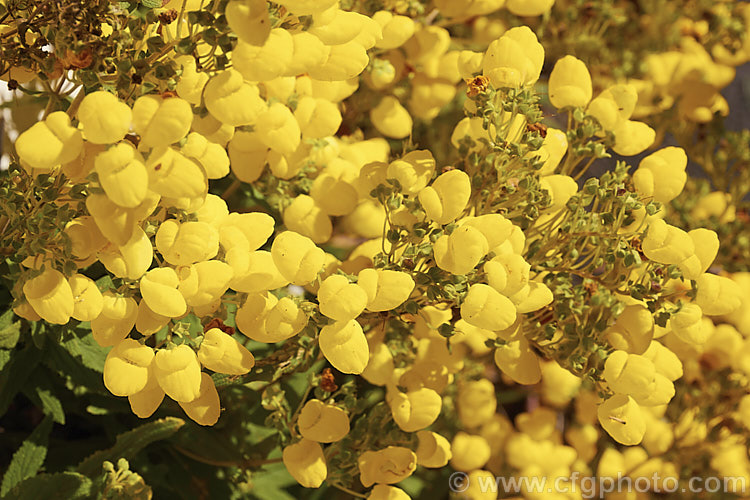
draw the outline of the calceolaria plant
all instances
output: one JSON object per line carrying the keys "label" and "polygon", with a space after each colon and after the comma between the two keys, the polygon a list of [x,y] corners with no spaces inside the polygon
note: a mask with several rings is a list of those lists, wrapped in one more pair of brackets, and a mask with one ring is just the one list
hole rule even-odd
{"label": "calceolaria plant", "polygon": [[[695,477],[725,480],[711,498],[745,498],[750,479],[750,215],[750,133],[725,125],[730,106],[721,93],[750,58],[750,4],[730,2],[519,0],[292,0],[38,1],[0,1],[0,76],[9,90],[0,195],[0,301],[0,425],[6,432],[2,498],[152,498],[443,498],[643,498],[694,493]],[[652,481],[638,493],[588,488],[593,477]],[[549,480],[547,489],[500,487],[495,478]]]}

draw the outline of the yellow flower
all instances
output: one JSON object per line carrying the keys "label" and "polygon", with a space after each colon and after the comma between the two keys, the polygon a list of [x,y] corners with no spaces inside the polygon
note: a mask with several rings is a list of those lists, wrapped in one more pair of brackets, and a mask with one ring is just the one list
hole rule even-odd
{"label": "yellow flower", "polygon": [[131,396],[143,390],[146,386],[149,375],[149,367],[154,357],[153,349],[132,339],[125,339],[113,347],[106,357],[103,370],[105,387],[116,396]]}
{"label": "yellow flower", "polygon": [[302,97],[298,102],[294,114],[295,118],[299,124],[303,138],[308,139],[318,139],[335,134],[342,122],[342,117],[336,104],[324,99],[309,97]]}
{"label": "yellow flower", "polygon": [[510,12],[518,16],[528,17],[539,16],[550,10],[556,0],[507,0],[506,7]]}
{"label": "yellow flower", "polygon": [[182,146],[181,151],[185,156],[196,160],[205,169],[208,179],[218,179],[227,175],[230,170],[230,160],[228,154],[222,146],[216,143],[208,141],[204,136],[196,132],[192,132],[188,134],[185,144]]}
{"label": "yellow flower", "polygon": [[416,194],[427,186],[435,170],[435,161],[431,153],[425,150],[416,150],[408,153],[401,158],[390,163],[387,168],[385,176],[389,179],[396,179],[401,186],[402,191],[406,194]]}
{"label": "yellow flower", "polygon": [[670,381],[674,381],[682,377],[683,373],[683,367],[682,363],[677,355],[658,341],[652,341],[649,347],[642,355],[651,360],[655,367],[657,372],[663,375]]}
{"label": "yellow flower", "polygon": [[558,109],[569,107],[585,107],[590,101],[592,97],[592,86],[591,77],[585,63],[571,55],[567,55],[557,61],[549,77],[549,94],[550,102]]}
{"label": "yellow flower", "polygon": [[382,134],[387,137],[395,139],[401,139],[410,135],[413,124],[412,119],[408,112],[399,102],[394,96],[386,96],[381,100],[377,106],[370,111],[370,118],[374,127]]}
{"label": "yellow flower", "polygon": [[269,16],[267,0],[236,0],[228,3],[225,10],[225,14],[230,28],[237,36],[241,40],[246,43],[256,45],[263,45],[270,34],[272,24],[271,24]]}
{"label": "yellow flower", "polygon": [[290,338],[300,332],[307,324],[308,318],[304,311],[298,307],[296,303],[288,297],[284,297],[278,301],[268,313],[266,317],[263,327],[256,332],[250,333],[248,336],[254,340],[261,342],[274,343]]}
{"label": "yellow flower", "polygon": [[100,183],[108,198],[117,205],[128,208],[133,208],[141,204],[147,195],[149,182],[147,170],[140,156],[129,142],[121,142],[96,156],[94,164]]}
{"label": "yellow flower", "polygon": [[36,123],[19,135],[15,142],[15,149],[21,161],[33,168],[48,170],[60,164],[71,162],[78,156],[82,149],[83,143],[81,132],[70,124],[70,118],[65,112],[60,111],[49,114],[44,120]]}
{"label": "yellow flower", "polygon": [[396,487],[383,484],[376,484],[372,489],[368,496],[368,500],[410,500],[411,497],[401,489]]}
{"label": "yellow flower", "polygon": [[642,249],[647,258],[663,264],[679,264],[683,261],[691,256],[695,253],[695,246],[693,241],[687,233],[677,227],[669,225],[663,219],[657,219],[649,224],[647,233],[642,243]]}
{"label": "yellow flower", "polygon": [[606,337],[610,344],[616,349],[626,351],[633,354],[643,354],[649,346],[652,340],[654,332],[654,322],[651,312],[645,307],[641,305],[631,305],[626,307],[617,319],[615,324],[605,332]]}
{"label": "yellow flower", "polygon": [[176,272],[172,268],[164,267],[150,270],[140,279],[140,291],[143,298],[151,310],[163,316],[173,317],[171,318],[179,317],[185,314],[187,307],[184,297],[177,289],[179,285],[179,279]]}
{"label": "yellow flower", "polygon": [[241,74],[237,70],[229,69],[216,75],[207,82],[203,94],[206,107],[215,118],[224,124],[234,127],[245,125],[254,125],[260,113],[266,109],[266,104],[260,96],[258,87],[245,82]]}
{"label": "yellow flower", "polygon": [[468,225],[464,225],[454,230],[449,236],[443,235],[433,244],[433,249],[436,265],[440,268],[453,274],[460,275],[469,273],[489,251],[489,245],[486,238],[480,230]]}
{"label": "yellow flower", "polygon": [[427,217],[438,224],[444,225],[454,221],[465,209],[471,194],[471,182],[468,175],[463,171],[455,169],[442,174],[429,186],[421,190],[418,195],[419,200],[426,213]]}
{"label": "yellow flower", "polygon": [[662,203],[668,203],[681,193],[687,178],[685,170],[688,161],[687,156],[682,148],[674,147],[665,147],[641,160],[639,167],[633,174],[633,182],[638,192],[644,196],[651,197],[656,201]]}
{"label": "yellow flower", "polygon": [[506,345],[500,346],[496,349],[494,357],[495,362],[499,369],[517,383],[527,385],[536,384],[541,378],[541,371],[538,358],[530,348],[528,341],[525,337],[521,336],[507,342]]}
{"label": "yellow flower", "polygon": [[127,104],[120,102],[115,95],[105,91],[99,91],[86,95],[82,100],[77,112],[77,117],[83,129],[84,136],[87,141],[97,144],[105,144],[116,143],[123,139],[130,129],[132,114],[131,108]]}
{"label": "yellow flower", "polygon": [[225,250],[229,250],[237,246],[242,247],[243,250],[252,251],[259,249],[268,239],[273,234],[274,228],[274,219],[268,214],[256,212],[257,213],[232,213],[223,220],[219,230],[220,234],[220,243]]}
{"label": "yellow flower", "polygon": [[217,328],[212,328],[205,333],[198,352],[198,359],[203,366],[215,372],[233,375],[241,375],[247,373],[251,370],[255,363],[254,357],[248,350],[229,335]]}
{"label": "yellow flower", "polygon": [[380,25],[382,30],[382,39],[377,42],[375,47],[387,50],[397,48],[404,44],[413,34],[415,30],[415,23],[411,18],[400,15],[395,15],[384,9],[373,14],[372,19]]}
{"label": "yellow flower", "polygon": [[191,402],[203,394],[204,385],[201,380],[201,368],[195,352],[188,346],[184,344],[170,349],[160,349],[156,354],[154,361],[154,373],[159,384],[166,394],[178,402]]}
{"label": "yellow flower", "polygon": [[696,283],[697,293],[695,298],[695,302],[701,309],[704,314],[712,316],[730,314],[736,310],[741,306],[743,298],[743,292],[739,285],[734,281],[729,278],[708,273],[703,273],[697,278]]}
{"label": "yellow flower", "polygon": [[484,266],[484,270],[487,276],[487,283],[493,288],[506,296],[512,296],[526,286],[529,282],[530,265],[519,255],[511,253],[501,254],[486,262]]}
{"label": "yellow flower", "polygon": [[703,228],[698,228],[687,232],[694,244],[695,250],[695,254],[682,261],[678,265],[683,274],[686,279],[697,280],[701,274],[706,272],[718,254],[720,244],[716,232]]}
{"label": "yellow flower", "polygon": [[365,368],[369,359],[369,349],[366,338],[359,323],[354,319],[347,321],[339,321],[321,328],[318,339],[321,350],[326,359],[338,370],[344,373],[360,374]]}
{"label": "yellow flower", "polygon": [[101,312],[96,319],[91,320],[91,328],[94,338],[100,346],[105,347],[116,345],[126,338],[134,326],[138,312],[138,305],[133,298],[120,296],[108,291],[102,294],[103,300],[103,306]]}
{"label": "yellow flower", "polygon": [[480,468],[486,464],[489,459],[491,454],[491,450],[487,441],[484,437],[476,435],[471,435],[464,432],[458,432],[451,443],[451,448],[452,458],[450,462],[452,468],[459,471],[469,472]]}
{"label": "yellow flower", "polygon": [[209,79],[209,75],[205,72],[197,72],[196,63],[194,58],[190,56],[178,56],[175,61],[181,69],[182,73],[176,85],[176,92],[178,96],[192,104],[199,105],[201,102],[203,90],[206,84]]}
{"label": "yellow flower", "polygon": [[341,408],[333,405],[323,403],[321,400],[313,399],[306,403],[299,414],[298,425],[300,433],[305,439],[321,443],[330,443],[338,441],[344,438],[349,432],[349,418],[347,412]]}
{"label": "yellow flower", "polygon": [[370,311],[386,311],[394,309],[404,303],[415,288],[415,282],[407,273],[396,271],[367,268],[359,272],[358,277],[358,285],[366,292],[367,298],[366,310]]}
{"label": "yellow flower", "polygon": [[357,77],[367,67],[369,60],[366,50],[356,39],[343,44],[331,46],[327,58],[323,64],[307,69],[310,77],[323,82],[327,82],[347,80]]}
{"label": "yellow flower", "polygon": [[626,395],[620,394],[611,397],[599,406],[597,413],[599,422],[603,429],[619,443],[630,446],[640,443],[646,431],[646,422],[643,415],[643,411],[633,399]]}
{"label": "yellow flower", "polygon": [[451,446],[447,439],[439,434],[432,432],[424,430],[417,432],[418,442],[416,453],[418,465],[429,468],[440,468],[445,466],[452,457]]}
{"label": "yellow flower", "polygon": [[219,299],[227,290],[234,275],[233,269],[229,264],[216,260],[210,260],[179,268],[178,274],[180,281],[178,289],[185,298],[187,305],[195,307],[205,306]]}
{"label": "yellow flower", "polygon": [[54,269],[47,267],[42,273],[35,277],[26,281],[23,286],[23,291],[27,301],[38,315],[47,322],[57,324],[67,324],[75,310],[75,301],[71,287],[63,274]]}
{"label": "yellow flower", "polygon": [[142,299],[138,305],[138,308],[135,327],[138,332],[146,336],[156,333],[166,326],[170,322],[171,318],[156,313],[150,309],[144,300]]}
{"label": "yellow flower", "polygon": [[307,439],[303,439],[298,442],[285,447],[282,453],[282,459],[284,464],[288,471],[297,482],[304,487],[309,488],[318,488],[327,477],[327,469],[325,457],[319,443]]}
{"label": "yellow flower", "polygon": [[426,388],[423,388],[403,393],[399,391],[392,395],[388,400],[394,421],[404,432],[415,432],[432,425],[439,415],[442,408],[442,399],[440,395],[432,389]]}
{"label": "yellow flower", "polygon": [[605,363],[603,375],[612,390],[616,393],[629,395],[646,393],[653,385],[656,373],[654,365],[648,358],[618,350],[609,355]]}
{"label": "yellow flower", "polygon": [[152,360],[149,366],[148,372],[148,376],[146,384],[139,392],[128,396],[129,403],[134,414],[141,418],[147,418],[151,416],[160,405],[163,400],[165,393],[159,385],[154,372],[154,364]]}
{"label": "yellow flower", "polygon": [[478,283],[471,286],[460,308],[461,316],[468,324],[492,331],[502,330],[512,325],[516,318],[516,308],[510,300],[488,285]]}
{"label": "yellow flower", "polygon": [[146,165],[149,176],[149,188],[163,197],[178,199],[182,198],[193,199],[199,199],[198,207],[202,203],[206,196],[208,188],[208,180],[206,172],[197,161],[184,155],[172,147],[160,147],[154,149],[148,159]]}
{"label": "yellow flower", "polygon": [[218,253],[219,243],[219,233],[214,227],[207,223],[198,221],[180,223],[172,218],[163,222],[158,229],[155,240],[156,248],[168,263],[177,266],[184,266],[211,259]]}
{"label": "yellow flower", "polygon": [[153,95],[146,95],[137,99],[133,106],[133,123],[135,132],[141,136],[141,146],[149,148],[170,145],[184,138],[189,132],[193,117],[192,109],[189,102],[178,97],[164,99]]}
{"label": "yellow flower", "polygon": [[495,414],[497,406],[497,399],[494,385],[487,378],[475,381],[470,381],[463,384],[459,388],[457,403],[458,415],[462,425],[469,429],[478,427],[491,420]]}
{"label": "yellow flower", "polygon": [[74,303],[73,311],[70,316],[80,321],[90,321],[99,316],[103,307],[103,298],[95,282],[86,276],[79,274],[74,274],[68,281],[72,292]]}
{"label": "yellow flower", "polygon": [[370,349],[370,354],[368,363],[365,369],[361,374],[363,378],[373,385],[383,386],[387,384],[391,379],[394,369],[394,362],[393,357],[387,345],[380,343]]}
{"label": "yellow flower", "polygon": [[702,320],[703,314],[701,307],[694,303],[688,303],[682,305],[679,311],[673,314],[669,321],[668,326],[676,336],[685,342],[692,344],[704,344],[710,333]]}
{"label": "yellow flower", "polygon": [[366,290],[357,284],[349,283],[348,279],[342,275],[334,275],[324,279],[318,291],[318,298],[320,313],[337,321],[347,321],[355,318],[361,314],[365,308],[368,302],[368,296]]}
{"label": "yellow flower", "polygon": [[197,423],[204,426],[210,426],[215,424],[218,420],[221,410],[219,397],[214,382],[209,374],[199,372],[200,376],[199,389],[197,396],[193,399],[189,401],[178,401],[178,403],[188,416]]}
{"label": "yellow flower", "polygon": [[520,87],[534,84],[539,78],[544,60],[544,49],[537,39],[536,35],[525,25],[507,30],[501,37],[490,44],[485,55],[483,63],[483,74],[489,78],[493,86],[497,88],[506,87]]}
{"label": "yellow flower", "polygon": [[314,242],[318,244],[324,243],[331,237],[332,231],[332,224],[330,218],[317,206],[312,198],[306,195],[299,195],[292,202],[283,212],[283,220],[286,227],[291,230],[308,237]]}
{"label": "yellow flower", "polygon": [[376,483],[391,484],[397,483],[410,476],[416,468],[417,462],[417,458],[413,451],[403,447],[394,446],[390,446],[386,448],[376,451],[367,451],[362,453],[358,459],[358,465],[360,473],[360,480],[366,488]]}
{"label": "yellow flower", "polygon": [[275,3],[277,3],[284,6],[296,15],[301,16],[321,13],[326,10],[335,6],[336,2],[335,0],[281,0]]}
{"label": "yellow flower", "polygon": [[137,225],[133,230],[132,236],[125,244],[118,246],[109,244],[102,249],[97,255],[98,259],[102,262],[109,272],[118,277],[126,278],[136,280],[142,276],[150,266],[153,261],[153,248],[150,240],[143,230]]}
{"label": "yellow flower", "polygon": [[[331,48],[323,43],[318,37],[307,31],[292,33],[293,52],[292,57],[287,63],[283,76],[288,77],[295,77],[309,72],[309,70],[317,68],[326,63],[330,54]],[[293,87],[296,83],[296,79],[292,78]],[[265,86],[268,88],[268,81]]]}
{"label": "yellow flower", "polygon": [[237,45],[232,51],[232,62],[235,69],[240,72],[246,81],[251,82],[268,81],[285,74],[286,68],[292,58],[294,48],[292,36],[288,30],[281,28],[273,28],[262,44],[251,44],[240,40]]}

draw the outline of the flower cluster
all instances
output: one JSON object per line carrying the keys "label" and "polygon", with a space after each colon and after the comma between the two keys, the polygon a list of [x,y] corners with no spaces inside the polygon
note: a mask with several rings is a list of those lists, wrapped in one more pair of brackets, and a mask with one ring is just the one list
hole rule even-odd
{"label": "flower cluster", "polygon": [[[706,124],[729,110],[719,91],[735,77],[733,67],[750,57],[746,42],[737,52],[685,36],[670,50],[650,55],[639,78],[617,79],[589,72],[593,66],[569,53],[545,64],[544,39],[533,30],[564,6],[551,1],[436,1],[430,14],[419,1],[353,2],[330,0],[238,0],[206,2],[176,1],[134,7],[152,30],[142,61],[161,61],[170,77],[123,84],[84,83],[70,102],[56,94],[39,120],[17,136],[11,170],[15,184],[44,179],[56,188],[42,204],[34,191],[2,206],[3,242],[32,236],[27,222],[50,206],[65,207],[39,244],[25,246],[12,263],[14,313],[29,322],[85,327],[105,353],[103,383],[114,396],[127,397],[133,413],[142,419],[173,408],[166,395],[194,421],[206,427],[245,407],[221,388],[234,385],[258,391],[284,467],[300,486],[315,489],[327,484],[377,500],[408,498],[403,480],[428,468],[468,473],[467,499],[495,498],[472,479],[502,475],[559,477],[584,476],[678,477],[690,463],[706,463],[720,475],[750,478],[750,464],[744,444],[750,430],[750,274],[724,270],[718,226],[736,220],[738,198],[718,190],[685,202],[695,189],[687,174],[691,145],[663,145],[660,115],[675,107],[678,120]],[[306,383],[301,394],[289,398],[288,378],[301,375]],[[615,156],[606,174],[583,177]],[[498,15],[527,24],[505,29]],[[519,400],[527,405],[509,416],[507,408]],[[708,413],[707,401],[721,406],[723,414]]]}

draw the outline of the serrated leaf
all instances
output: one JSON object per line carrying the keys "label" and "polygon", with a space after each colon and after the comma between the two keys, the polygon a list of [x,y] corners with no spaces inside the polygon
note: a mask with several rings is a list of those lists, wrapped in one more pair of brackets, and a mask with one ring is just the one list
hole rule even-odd
{"label": "serrated leaf", "polygon": [[26,480],[16,486],[11,492],[14,498],[42,499],[55,498],[63,498],[67,500],[72,500],[89,497],[92,485],[92,481],[88,478],[80,474],[72,472],[62,472],[64,473],[46,474],[41,474]]}
{"label": "serrated leaf", "polygon": [[29,345],[21,350],[12,351],[10,359],[0,371],[0,415],[5,414],[9,405],[17,393],[23,389],[29,376],[38,364],[44,352],[37,349],[33,345]]}
{"label": "serrated leaf", "polygon": [[20,336],[21,328],[22,324],[21,321],[13,321],[14,314],[12,310],[8,310],[0,316],[0,348],[5,349],[13,349],[17,343]]}
{"label": "serrated leaf", "polygon": [[33,373],[29,379],[29,386],[24,390],[24,394],[39,407],[42,408],[45,414],[51,416],[55,422],[64,425],[65,423],[65,414],[60,400],[55,394],[55,389],[50,379],[50,372],[47,370],[38,370]]}
{"label": "serrated leaf", "polygon": [[113,462],[120,458],[130,459],[148,445],[156,441],[169,438],[181,427],[185,424],[184,420],[173,417],[167,417],[141,426],[117,436],[115,445],[111,448],[94,453],[78,465],[77,472],[88,476],[92,476],[99,473],[103,462],[107,460]]}
{"label": "serrated leaf", "polygon": [[14,487],[26,479],[35,475],[43,464],[46,457],[49,435],[52,428],[53,422],[50,416],[46,416],[44,420],[40,423],[14,454],[10,464],[3,478],[2,484],[0,487],[0,496],[4,496]]}

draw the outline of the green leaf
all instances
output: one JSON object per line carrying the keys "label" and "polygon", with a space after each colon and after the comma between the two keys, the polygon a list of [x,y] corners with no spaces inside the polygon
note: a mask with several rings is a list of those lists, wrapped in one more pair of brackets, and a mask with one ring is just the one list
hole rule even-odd
{"label": "green leaf", "polygon": [[14,314],[12,310],[8,310],[0,316],[0,348],[5,349],[10,349],[14,348],[19,339],[22,325],[21,321],[13,321]]}
{"label": "green leaf", "polygon": [[[49,434],[52,428],[53,420],[47,415],[44,420],[37,426],[28,439],[23,442],[21,446],[14,454],[10,464],[3,478],[2,484],[0,487],[0,496],[5,496],[12,488],[26,479],[35,475],[41,467],[46,457]],[[21,498],[35,498],[33,497],[18,497]]]}
{"label": "green leaf", "polygon": [[117,436],[115,445],[111,449],[99,451],[90,456],[78,465],[77,472],[88,476],[92,476],[100,472],[102,464],[105,460],[115,461],[121,458],[129,459],[133,457],[143,448],[156,441],[169,438],[181,427],[185,424],[184,420],[173,417],[167,417],[141,426]]}
{"label": "green leaf", "polygon": [[12,492],[14,498],[44,499],[49,498],[63,498],[67,500],[71,500],[89,497],[92,484],[90,479],[80,474],[72,472],[62,472],[64,473],[46,474],[41,474],[26,480],[15,487]]}
{"label": "green leaf", "polygon": [[46,370],[36,370],[29,379],[28,387],[24,389],[24,394],[33,402],[38,406],[42,408],[45,414],[51,416],[55,422],[64,425],[65,423],[65,414],[60,399],[55,394],[55,388],[50,378],[51,373]]}
{"label": "green leaf", "polygon": [[12,352],[10,359],[0,372],[0,415],[4,414],[16,394],[22,390],[29,376],[37,366],[42,356],[42,351],[38,350],[32,345],[28,345],[23,349]]}

